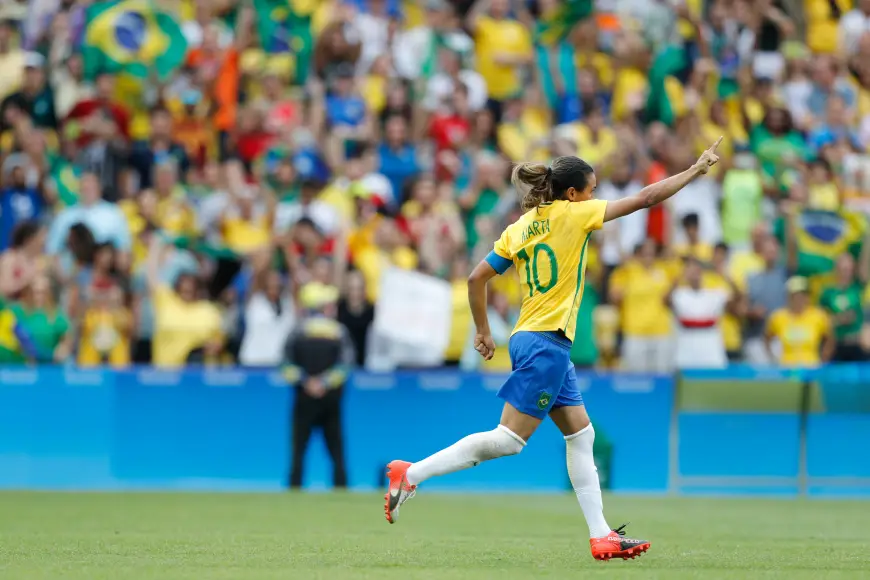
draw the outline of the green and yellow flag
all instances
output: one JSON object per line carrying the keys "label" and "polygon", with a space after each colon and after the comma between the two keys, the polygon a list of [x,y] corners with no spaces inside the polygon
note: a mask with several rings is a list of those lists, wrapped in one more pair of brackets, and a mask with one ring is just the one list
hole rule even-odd
{"label": "green and yellow flag", "polygon": [[263,51],[268,54],[288,53],[293,55],[295,60],[295,82],[300,85],[307,80],[314,44],[310,18],[317,4],[309,0],[254,0],[253,4],[256,13],[257,29]]}
{"label": "green and yellow flag", "polygon": [[59,204],[63,207],[68,207],[77,205],[79,197],[78,193],[81,170],[69,162],[63,159],[59,159],[52,165],[49,180],[55,189]]}
{"label": "green and yellow flag", "polygon": [[557,43],[564,39],[577,23],[592,15],[594,7],[593,0],[563,0],[547,13],[542,14],[537,24],[536,39],[537,43],[548,45]]}
{"label": "green and yellow flag", "polygon": [[134,77],[142,79],[156,75],[160,80],[165,80],[182,64],[186,56],[187,44],[179,24],[171,15],[165,12],[151,0],[112,0],[94,4],[87,9],[85,35],[82,51],[86,74],[90,79],[103,71],[115,73],[124,72]]}

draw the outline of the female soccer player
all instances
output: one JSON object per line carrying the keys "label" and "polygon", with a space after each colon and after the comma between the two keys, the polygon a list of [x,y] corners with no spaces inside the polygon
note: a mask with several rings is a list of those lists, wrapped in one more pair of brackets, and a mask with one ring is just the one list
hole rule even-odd
{"label": "female soccer player", "polygon": [[718,162],[717,150],[721,137],[688,170],[642,189],[636,196],[608,202],[592,198],[597,182],[593,169],[578,157],[558,157],[550,165],[523,163],[514,168],[512,182],[523,193],[522,206],[526,213],[504,231],[491,253],[475,267],[468,280],[468,295],[476,328],[475,349],[487,360],[492,358],[495,348],[487,320],[486,287],[489,280],[516,264],[525,287],[520,316],[509,343],[513,371],[497,394],[505,401],[500,421],[495,430],[473,434],[417,463],[395,460],[388,464],[389,489],[385,497],[386,520],[396,523],[401,505],[415,494],[417,486],[427,479],[475,466],[484,461],[520,453],[535,430],[548,414],[566,438],[568,474],[590,531],[590,545],[594,559],[633,558],[650,548],[647,541],[624,537],[623,526],[612,531],[604,517],[598,477],[593,458],[594,431],[579,391],[569,355],[578,308],[582,297],[587,248],[591,232],[600,229],[604,223],[665,201]]}

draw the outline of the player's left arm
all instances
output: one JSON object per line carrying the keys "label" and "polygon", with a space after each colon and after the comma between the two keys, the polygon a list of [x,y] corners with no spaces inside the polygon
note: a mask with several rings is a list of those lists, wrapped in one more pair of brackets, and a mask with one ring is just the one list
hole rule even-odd
{"label": "player's left arm", "polygon": [[698,177],[707,173],[707,171],[720,160],[715,151],[724,138],[720,136],[717,141],[699,157],[698,161],[685,171],[648,186],[635,195],[614,201],[608,203],[603,220],[607,222],[658,204],[670,198]]}

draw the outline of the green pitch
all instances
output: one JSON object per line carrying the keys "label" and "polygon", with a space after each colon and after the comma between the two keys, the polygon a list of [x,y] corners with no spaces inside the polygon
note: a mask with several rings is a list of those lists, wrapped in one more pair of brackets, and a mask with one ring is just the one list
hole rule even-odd
{"label": "green pitch", "polygon": [[630,520],[629,532],[652,541],[651,551],[636,561],[599,563],[590,558],[585,524],[573,496],[465,496],[422,493],[403,507],[402,520],[392,527],[384,521],[381,497],[368,494],[203,495],[189,494],[66,494],[0,493],[0,580],[182,580],[361,579],[504,580],[516,578],[717,579],[783,578],[788,579],[870,578],[870,502],[635,497],[609,496],[605,501],[612,526]]}

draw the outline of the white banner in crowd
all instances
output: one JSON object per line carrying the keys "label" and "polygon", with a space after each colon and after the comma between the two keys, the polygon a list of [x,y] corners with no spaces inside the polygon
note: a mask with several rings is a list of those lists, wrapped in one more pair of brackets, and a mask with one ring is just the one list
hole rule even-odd
{"label": "white banner in crowd", "polygon": [[370,370],[389,370],[398,366],[409,367],[424,367],[441,365],[448,344],[452,315],[451,287],[448,282],[419,273],[389,267],[380,279],[380,294],[376,304],[374,325],[369,349],[370,355],[366,365]]}

